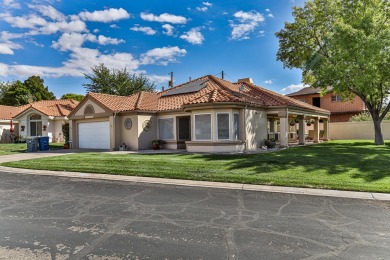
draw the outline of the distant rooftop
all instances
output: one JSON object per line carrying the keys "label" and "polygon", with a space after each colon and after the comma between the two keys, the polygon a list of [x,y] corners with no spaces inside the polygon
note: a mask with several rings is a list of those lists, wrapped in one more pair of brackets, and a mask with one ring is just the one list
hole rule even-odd
{"label": "distant rooftop", "polygon": [[[290,97],[295,96],[300,96],[304,95],[317,94],[321,93],[321,89],[319,88],[306,87],[302,89],[296,92],[295,92],[285,95]],[[327,90],[328,92],[332,91],[332,87],[328,87]]]}

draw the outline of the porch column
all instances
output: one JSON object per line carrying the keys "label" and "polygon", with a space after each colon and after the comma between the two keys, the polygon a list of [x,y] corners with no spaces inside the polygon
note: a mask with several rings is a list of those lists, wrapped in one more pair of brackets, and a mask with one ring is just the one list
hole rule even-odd
{"label": "porch column", "polygon": [[273,133],[275,132],[275,119],[274,118],[270,118],[269,120],[270,124],[270,132]]}
{"label": "porch column", "polygon": [[316,143],[319,143],[319,120],[317,116],[315,119],[314,117],[314,141],[312,142]]}
{"label": "porch column", "polygon": [[288,131],[289,125],[288,120],[288,116],[284,117],[280,117],[280,147],[288,147]]}
{"label": "porch column", "polygon": [[299,145],[305,145],[305,126],[306,126],[304,118],[305,118],[304,114],[299,120]]}
{"label": "porch column", "polygon": [[323,123],[324,133],[323,139],[326,141],[330,141],[329,132],[329,118],[325,118],[327,119],[323,119]]}
{"label": "porch column", "polygon": [[276,121],[275,123],[275,117],[274,119],[273,117],[269,119],[269,133],[272,133],[272,137],[270,136],[269,138],[275,138],[276,140],[275,135],[276,129],[275,125]]}

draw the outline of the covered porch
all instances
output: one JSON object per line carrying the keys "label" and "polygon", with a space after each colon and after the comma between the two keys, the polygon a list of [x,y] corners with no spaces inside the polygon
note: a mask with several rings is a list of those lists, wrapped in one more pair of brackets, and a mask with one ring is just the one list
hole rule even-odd
{"label": "covered porch", "polygon": [[270,111],[267,114],[267,123],[268,127],[267,136],[267,140],[279,140],[279,147],[288,147],[292,145],[304,145],[307,143],[317,143],[330,140],[329,131],[329,123],[330,113],[322,113],[310,111],[299,110],[286,108],[287,109]]}

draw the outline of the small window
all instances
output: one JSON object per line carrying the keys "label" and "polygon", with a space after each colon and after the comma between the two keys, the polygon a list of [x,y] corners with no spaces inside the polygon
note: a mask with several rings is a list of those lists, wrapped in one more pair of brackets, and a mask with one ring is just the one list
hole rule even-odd
{"label": "small window", "polygon": [[217,125],[218,139],[221,140],[228,140],[229,138],[229,113],[217,113]]}
{"label": "small window", "polygon": [[93,115],[95,113],[94,109],[92,105],[87,105],[85,109],[84,110],[84,115]]}
{"label": "small window", "polygon": [[30,120],[41,120],[41,115],[35,114],[31,116],[30,115]]}
{"label": "small window", "polygon": [[306,103],[306,99],[302,98],[300,99],[298,100],[305,103]]}
{"label": "small window", "polygon": [[166,140],[172,140],[174,135],[173,130],[173,124],[174,120],[173,118],[169,118],[167,119],[158,119],[159,131],[159,139]]}
{"label": "small window", "polygon": [[342,100],[342,96],[340,95],[332,95],[331,99],[333,103],[334,102],[341,102]]}
{"label": "small window", "polygon": [[233,138],[234,140],[238,140],[240,139],[239,122],[239,115],[238,113],[234,113],[233,124]]}
{"label": "small window", "polygon": [[196,140],[211,140],[211,114],[198,114],[200,115],[195,115],[195,136]]}

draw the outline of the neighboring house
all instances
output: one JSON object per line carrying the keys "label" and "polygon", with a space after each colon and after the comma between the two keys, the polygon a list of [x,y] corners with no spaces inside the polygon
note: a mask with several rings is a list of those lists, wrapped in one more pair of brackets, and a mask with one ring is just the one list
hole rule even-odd
{"label": "neighboring house", "polygon": [[[128,96],[117,96],[105,94],[89,93],[69,115],[71,139],[74,148],[92,148],[117,150],[120,145],[125,143],[130,150],[150,149],[152,145],[151,140],[160,139],[165,141],[164,148],[173,149],[186,149],[191,152],[220,152],[253,150],[259,148],[268,137],[269,131],[276,131],[276,121],[279,120],[280,146],[288,146],[289,130],[289,120],[299,117],[303,130],[300,136],[300,144],[305,142],[305,132],[304,119],[311,118],[316,122],[315,141],[319,142],[319,121],[322,120],[326,130],[328,126],[329,111],[324,110],[254,85],[251,79],[247,78],[234,83],[209,75],[157,93],[141,92]],[[325,139],[329,138],[326,131]]]}
{"label": "neighboring house", "polygon": [[[21,109],[18,107],[0,105],[0,137],[3,142],[11,142],[10,135],[11,137],[10,127],[11,129],[11,120],[13,115],[18,113]],[[13,127],[14,131],[13,134],[18,135],[19,135],[18,130],[19,130],[18,125],[18,121],[13,120]]]}
{"label": "neighboring house", "polygon": [[79,102],[72,100],[43,100],[18,107],[0,106],[1,111],[0,115],[4,114],[8,117],[1,121],[4,122],[3,125],[8,122],[8,127],[10,124],[10,119],[12,118],[15,125],[15,135],[20,135],[24,137],[33,136],[48,136],[50,142],[60,142],[64,141],[62,133],[62,124],[68,120],[67,116],[76,106]]}
{"label": "neighboring house", "polygon": [[353,97],[355,99],[343,101],[341,95],[333,93],[332,89],[333,88],[329,87],[327,93],[323,96],[321,96],[321,88],[316,88],[306,87],[296,92],[285,95],[287,96],[312,105],[318,107],[328,110],[332,113],[330,117],[331,122],[348,122],[352,116],[359,114],[363,111],[366,111],[366,107],[363,101],[357,96]]}

